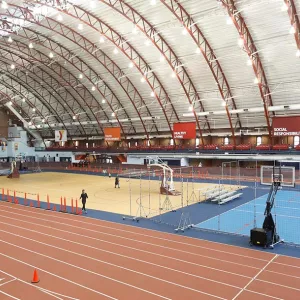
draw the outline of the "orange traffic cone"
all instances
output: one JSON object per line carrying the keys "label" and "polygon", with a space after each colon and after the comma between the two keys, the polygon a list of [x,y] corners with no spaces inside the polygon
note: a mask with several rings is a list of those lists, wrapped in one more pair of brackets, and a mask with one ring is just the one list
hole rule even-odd
{"label": "orange traffic cone", "polygon": [[39,280],[37,271],[35,268],[33,276],[33,280],[30,282],[35,283],[37,283],[41,280]]}

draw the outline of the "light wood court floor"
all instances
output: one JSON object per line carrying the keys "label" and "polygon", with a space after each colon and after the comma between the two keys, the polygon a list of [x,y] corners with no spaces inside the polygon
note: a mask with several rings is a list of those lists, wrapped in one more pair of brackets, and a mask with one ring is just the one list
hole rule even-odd
{"label": "light wood court floor", "polygon": [[[159,190],[160,182],[153,180],[145,180],[120,178],[120,189],[114,187],[114,177],[111,178],[102,176],[47,172],[40,173],[21,175],[19,179],[8,179],[4,176],[0,176],[0,188],[11,190],[10,194],[12,195],[15,189],[17,197],[24,197],[24,192],[27,192],[27,198],[37,200],[36,195],[29,194],[40,194],[40,201],[46,202],[48,194],[51,203],[60,204],[60,197],[66,197],[67,201],[67,205],[71,205],[71,199],[79,199],[82,189],[85,189],[88,194],[87,209],[93,209],[117,213],[126,215],[130,215],[130,202],[132,215],[136,215],[140,196],[146,213],[150,216],[154,216],[159,214],[159,208],[166,198],[164,195],[159,195]],[[182,187],[181,182],[175,182],[175,188],[181,192],[183,187],[183,197],[179,196],[171,196],[169,197],[174,208],[180,208],[182,199],[185,207],[188,199],[190,205],[199,200],[199,195],[206,190],[216,187],[217,184],[185,182]],[[227,190],[237,190],[238,186],[223,185]],[[202,195],[200,199],[202,201],[206,198]]]}

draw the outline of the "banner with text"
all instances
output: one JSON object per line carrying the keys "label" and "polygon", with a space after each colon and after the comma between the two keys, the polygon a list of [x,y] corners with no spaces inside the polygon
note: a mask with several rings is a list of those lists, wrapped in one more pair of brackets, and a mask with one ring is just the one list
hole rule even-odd
{"label": "banner with text", "polygon": [[67,131],[65,130],[55,130],[55,142],[66,142],[67,140]]}
{"label": "banner with text", "polygon": [[104,128],[105,140],[108,141],[120,141],[121,139],[121,131],[119,127],[115,127],[111,128]]}
{"label": "banner with text", "polygon": [[196,137],[196,123],[194,122],[188,122],[184,123],[174,123],[173,126],[174,139],[195,139]]}
{"label": "banner with text", "polygon": [[272,135],[275,136],[299,136],[300,134],[300,116],[294,116],[292,117],[275,117],[273,118],[272,127]]}

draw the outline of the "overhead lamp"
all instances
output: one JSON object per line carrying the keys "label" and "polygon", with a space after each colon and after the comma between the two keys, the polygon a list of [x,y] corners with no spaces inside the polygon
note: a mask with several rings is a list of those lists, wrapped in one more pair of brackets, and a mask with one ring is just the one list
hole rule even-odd
{"label": "overhead lamp", "polygon": [[10,106],[12,105],[12,101],[8,101],[10,102],[6,103]]}
{"label": "overhead lamp", "polygon": [[42,123],[45,123],[45,119],[42,119]]}
{"label": "overhead lamp", "polygon": [[57,21],[61,22],[63,19],[64,18],[60,15],[57,16]]}
{"label": "overhead lamp", "polygon": [[96,89],[93,85],[91,89],[93,90],[91,91],[93,91],[97,90]]}
{"label": "overhead lamp", "polygon": [[91,0],[93,1],[90,1],[90,4],[91,8],[95,8],[96,6],[96,5],[95,1]]}
{"label": "overhead lamp", "polygon": [[84,29],[83,28],[83,25],[82,24],[78,24],[78,27],[76,27],[80,30]]}
{"label": "overhead lamp", "polygon": [[8,8],[8,6],[7,2],[3,0],[1,4],[1,8],[6,9]]}
{"label": "overhead lamp", "polygon": [[137,33],[138,35],[138,30],[136,26],[135,25],[132,31],[132,33],[136,35]]}
{"label": "overhead lamp", "polygon": [[32,124],[31,120],[28,124],[30,127]]}
{"label": "overhead lamp", "polygon": [[104,43],[105,41],[105,40],[103,36],[101,36],[99,40],[100,43]]}
{"label": "overhead lamp", "polygon": [[111,115],[113,118],[115,115],[115,113],[113,111]]}
{"label": "overhead lamp", "polygon": [[22,102],[25,103],[26,101],[25,97],[24,99],[23,97]]}
{"label": "overhead lamp", "polygon": [[231,17],[228,17],[226,21],[227,24],[229,25],[233,24],[233,21]]}
{"label": "overhead lamp", "polygon": [[79,74],[79,78],[82,79],[83,78],[83,74]]}
{"label": "overhead lamp", "polygon": [[176,73],[174,72],[172,72],[171,76],[172,78],[176,78]]}
{"label": "overhead lamp", "polygon": [[129,68],[133,68],[134,65],[131,61],[129,64]]}
{"label": "overhead lamp", "polygon": [[152,90],[151,95],[151,97],[155,97],[155,94]]}
{"label": "overhead lamp", "polygon": [[193,111],[193,109],[194,109],[192,105],[189,106],[189,111]]}
{"label": "overhead lamp", "polygon": [[160,62],[164,62],[165,61],[165,57],[161,55],[160,58]]}
{"label": "overhead lamp", "polygon": [[37,110],[34,108],[32,108],[32,111],[35,112]]}
{"label": "overhead lamp", "polygon": [[249,58],[247,61],[247,65],[250,66],[252,65],[252,60]]}
{"label": "overhead lamp", "polygon": [[222,104],[223,108],[224,107],[227,105],[225,101],[223,101]]}
{"label": "overhead lamp", "polygon": [[144,44],[147,46],[148,46],[152,43],[148,40],[149,39],[145,40]]}
{"label": "overhead lamp", "polygon": [[290,28],[289,33],[291,34],[295,34],[296,32],[295,27],[292,25]]}
{"label": "overhead lamp", "polygon": [[182,31],[182,34],[185,35],[188,33],[187,29],[185,27]]}
{"label": "overhead lamp", "polygon": [[114,54],[118,54],[118,49],[117,48],[113,48],[115,49],[113,50]]}
{"label": "overhead lamp", "polygon": [[15,69],[15,65],[13,64],[12,63],[10,67],[12,68],[10,69]]}
{"label": "overhead lamp", "polygon": [[238,44],[241,48],[244,44],[244,39],[243,38],[239,38],[238,43]]}
{"label": "overhead lamp", "polygon": [[106,103],[106,99],[103,98],[102,100],[102,104]]}
{"label": "overhead lamp", "polygon": [[51,51],[49,54],[50,59],[51,58],[55,57],[54,56],[54,55]]}
{"label": "overhead lamp", "polygon": [[156,5],[156,0],[150,0],[150,4],[152,5]]}
{"label": "overhead lamp", "polygon": [[254,79],[254,83],[257,84],[259,83],[259,81],[257,77]]}
{"label": "overhead lamp", "polygon": [[74,121],[76,119],[76,115],[75,115],[72,117]]}
{"label": "overhead lamp", "polygon": [[33,48],[33,44],[31,43],[29,43],[29,48],[32,49]]}
{"label": "overhead lamp", "polygon": [[200,48],[198,46],[196,49],[196,54],[200,54],[201,52]]}
{"label": "overhead lamp", "polygon": [[284,3],[281,8],[281,12],[282,10],[283,12],[288,11],[288,5],[287,7],[286,3]]}
{"label": "overhead lamp", "polygon": [[143,83],[145,82],[145,78],[143,76],[141,79],[142,84]]}
{"label": "overhead lamp", "polygon": [[12,43],[13,41],[10,35],[8,38],[8,42]]}

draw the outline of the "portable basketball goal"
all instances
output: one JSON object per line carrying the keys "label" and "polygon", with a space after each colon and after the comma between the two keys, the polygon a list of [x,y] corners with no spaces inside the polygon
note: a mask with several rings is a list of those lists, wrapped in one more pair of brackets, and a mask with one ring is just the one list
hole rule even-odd
{"label": "portable basketball goal", "polygon": [[155,157],[147,157],[148,163],[148,168],[155,167],[161,168],[163,172],[162,177],[160,189],[160,194],[167,195],[172,195],[176,196],[181,194],[180,192],[175,190],[174,184],[173,177],[174,170],[170,167],[157,156]]}

